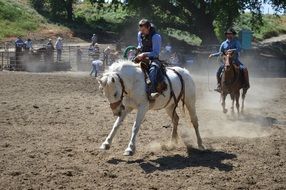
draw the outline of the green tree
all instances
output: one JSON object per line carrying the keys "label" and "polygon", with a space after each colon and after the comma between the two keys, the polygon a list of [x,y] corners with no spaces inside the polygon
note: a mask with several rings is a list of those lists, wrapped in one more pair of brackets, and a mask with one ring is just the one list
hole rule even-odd
{"label": "green tree", "polygon": [[75,0],[31,0],[31,3],[35,9],[39,12],[43,12],[46,11],[46,12],[51,14],[52,17],[56,18],[60,17],[61,18],[65,18],[70,21],[74,20],[73,19],[73,4],[77,1]]}
{"label": "green tree", "polygon": [[[232,27],[236,19],[247,9],[251,12],[252,16],[251,22],[254,29],[262,25],[262,20],[261,9],[263,1],[261,0],[227,0],[229,1],[221,0],[130,0],[126,1],[116,0],[112,0],[109,6],[101,6],[106,2],[103,0],[89,0],[100,8],[111,7],[116,8],[120,4],[125,7],[130,11],[136,11],[138,15],[149,19],[155,23],[158,27],[168,29],[173,29],[194,34],[202,39],[202,44],[210,44],[217,43],[217,35],[221,37],[226,28]],[[278,10],[285,8],[285,0],[271,0],[265,1],[269,3]]]}

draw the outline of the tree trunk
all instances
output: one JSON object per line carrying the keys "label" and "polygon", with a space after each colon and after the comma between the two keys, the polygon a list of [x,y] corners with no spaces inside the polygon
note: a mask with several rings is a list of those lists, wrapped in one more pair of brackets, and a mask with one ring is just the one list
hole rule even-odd
{"label": "tree trunk", "polygon": [[202,42],[201,46],[202,45],[212,45],[216,44],[216,45],[218,44],[218,40],[215,34],[214,27],[211,25],[201,25],[199,28],[198,32],[197,30],[197,35],[201,38]]}
{"label": "tree trunk", "polygon": [[73,0],[66,0],[66,4],[67,18],[70,22],[71,21],[73,20]]}
{"label": "tree trunk", "polygon": [[[214,20],[211,15],[207,14],[205,14],[202,12],[200,12],[200,14],[196,16],[197,20],[194,21],[196,29],[195,32],[194,33],[201,38],[202,42],[201,46],[202,45],[209,45],[218,44],[218,40],[216,36],[213,24]],[[199,20],[197,19],[199,18]]]}

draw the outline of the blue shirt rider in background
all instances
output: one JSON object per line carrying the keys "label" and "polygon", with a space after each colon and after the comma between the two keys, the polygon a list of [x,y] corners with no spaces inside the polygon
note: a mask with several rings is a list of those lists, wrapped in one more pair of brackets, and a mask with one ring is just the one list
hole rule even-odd
{"label": "blue shirt rider in background", "polygon": [[15,48],[16,52],[22,52],[23,48],[25,47],[25,43],[24,42],[21,38],[22,37],[17,37],[17,39],[15,41]]}
{"label": "blue shirt rider in background", "polygon": [[158,83],[163,81],[164,79],[162,68],[162,66],[159,60],[159,56],[161,45],[161,36],[157,33],[156,32],[154,26],[147,19],[143,19],[139,22],[138,43],[138,47],[141,51],[142,52],[135,57],[136,62],[139,62],[147,58],[151,61],[151,63],[149,69],[149,76],[151,83],[151,87],[147,89],[147,92],[150,100],[154,100],[155,98],[159,96],[159,94],[156,89]]}
{"label": "blue shirt rider in background", "polygon": [[[248,70],[238,58],[241,51],[241,47],[240,42],[236,39],[235,38],[236,33],[234,29],[230,28],[225,33],[227,39],[223,42],[222,43],[221,45],[218,53],[210,54],[209,58],[216,56],[219,56],[225,53],[227,50],[232,49],[236,49],[235,52],[235,54],[234,63],[240,67],[241,72],[243,72],[244,81],[244,88],[248,88],[250,87],[249,82]],[[217,72],[217,88],[214,90],[220,92],[221,90],[221,84],[220,86],[221,80],[221,75],[224,68],[224,67],[223,63],[219,68]]]}

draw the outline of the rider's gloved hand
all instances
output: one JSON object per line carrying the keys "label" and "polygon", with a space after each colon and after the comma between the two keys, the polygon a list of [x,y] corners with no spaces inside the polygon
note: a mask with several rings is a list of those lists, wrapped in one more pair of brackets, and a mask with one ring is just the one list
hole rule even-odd
{"label": "rider's gloved hand", "polygon": [[145,57],[146,59],[146,55],[143,53],[141,53],[135,57],[135,60],[142,61]]}

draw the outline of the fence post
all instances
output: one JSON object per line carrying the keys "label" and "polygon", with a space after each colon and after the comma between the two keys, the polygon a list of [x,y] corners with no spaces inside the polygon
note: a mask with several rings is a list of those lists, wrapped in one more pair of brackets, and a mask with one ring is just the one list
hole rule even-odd
{"label": "fence post", "polygon": [[71,47],[69,45],[69,65],[70,63],[70,53]]}
{"label": "fence post", "polygon": [[1,52],[1,69],[3,72],[4,66],[4,52]]}

